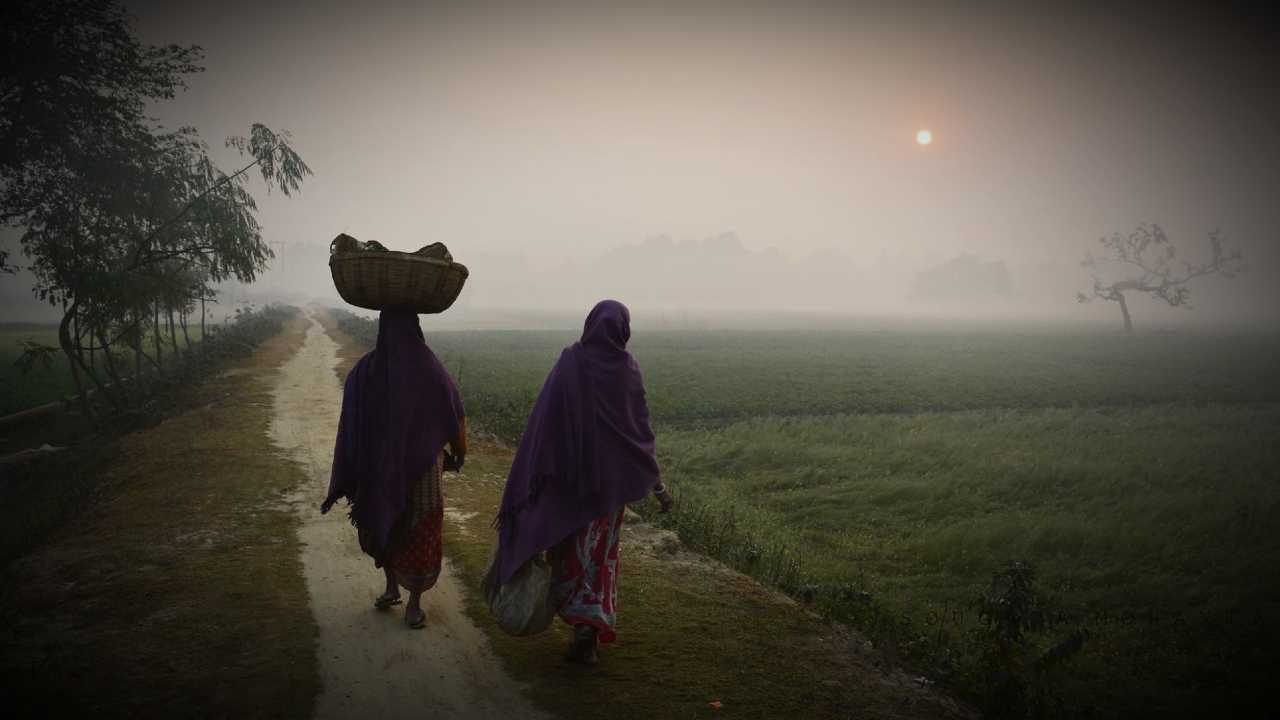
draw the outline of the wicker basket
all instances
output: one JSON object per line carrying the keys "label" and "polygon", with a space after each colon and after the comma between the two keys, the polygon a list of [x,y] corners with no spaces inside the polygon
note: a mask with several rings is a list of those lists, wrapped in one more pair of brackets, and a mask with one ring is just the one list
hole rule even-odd
{"label": "wicker basket", "polygon": [[343,300],[353,305],[371,310],[406,309],[425,314],[439,313],[448,309],[457,298],[469,274],[467,267],[451,261],[446,250],[444,258],[394,251],[373,251],[349,250],[355,240],[341,234],[331,243],[329,265],[335,286]]}

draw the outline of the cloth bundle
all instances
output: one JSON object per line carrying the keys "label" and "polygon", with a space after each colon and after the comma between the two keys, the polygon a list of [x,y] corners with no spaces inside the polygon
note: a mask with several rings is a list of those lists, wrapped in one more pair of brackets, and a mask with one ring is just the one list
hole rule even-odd
{"label": "cloth bundle", "polygon": [[[391,252],[377,240],[360,241],[351,236],[341,233],[331,244],[331,252]],[[410,254],[452,262],[453,258],[444,243],[434,242]]]}
{"label": "cloth bundle", "polygon": [[503,631],[514,636],[527,636],[541,633],[549,627],[556,611],[551,597],[552,568],[539,554],[528,560],[515,572],[507,583],[501,584],[497,580],[496,546],[482,581],[484,597],[494,618]]}

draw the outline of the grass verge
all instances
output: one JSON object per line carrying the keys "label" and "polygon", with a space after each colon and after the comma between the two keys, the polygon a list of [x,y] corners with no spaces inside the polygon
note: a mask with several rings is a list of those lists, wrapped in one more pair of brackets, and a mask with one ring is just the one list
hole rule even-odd
{"label": "grass verge", "polygon": [[1060,668],[1054,683],[1065,715],[1198,717],[1256,702],[1263,689],[1280,606],[1275,565],[1280,556],[1280,451],[1271,440],[1280,424],[1280,404],[1054,409],[795,419],[761,418],[712,430],[663,432],[659,438],[665,467],[687,511],[662,520],[701,550],[779,586],[869,633],[878,644],[898,649],[933,676],[950,677],[972,694],[983,692],[979,682],[969,677],[987,643],[977,604],[993,573],[1015,558],[1031,562],[1056,619],[1041,639],[1047,644],[1075,627],[1089,631],[1082,652]]}
{"label": "grass verge", "polygon": [[[861,637],[841,625],[828,622],[743,575],[680,549],[673,535],[640,523],[624,530],[619,593],[619,641],[603,649],[601,666],[588,670],[561,660],[570,633],[558,620],[549,631],[533,638],[510,637],[497,628],[476,590],[466,593],[467,614],[488,636],[505,669],[527,687],[533,702],[561,717],[618,719],[667,717],[804,718],[864,717],[868,718],[951,717],[967,714],[961,706],[885,663],[883,656]],[[489,522],[500,498],[512,451],[498,444],[475,440],[463,475],[446,474],[445,550],[466,588],[477,589],[493,542]],[[330,318],[324,318],[325,327],[342,347],[337,374],[342,377],[364,349]]]}
{"label": "grass verge", "polygon": [[[869,718],[954,717],[964,714],[957,704],[889,666],[865,640],[841,626],[823,620],[745,576],[699,556],[679,550],[673,536],[643,524],[633,524],[625,530],[621,548],[618,641],[603,648],[601,666],[587,670],[560,659],[569,641],[568,627],[557,620],[550,631],[531,638],[509,637],[497,627],[477,592],[467,594],[467,614],[487,633],[506,670],[527,686],[534,703],[560,716],[578,718],[653,718],[657,717],[814,718],[859,717]],[[489,444],[477,444],[461,477],[450,476],[445,492],[450,511],[445,531],[445,549],[467,588],[478,588],[493,541],[488,519],[499,502],[511,451]]]}
{"label": "grass verge", "polygon": [[[148,429],[119,438],[92,471],[103,475],[94,482],[95,502],[54,533],[49,542],[6,567],[0,675],[4,676],[3,703],[16,716],[92,713],[98,717],[171,716],[254,717],[309,717],[320,685],[313,652],[317,629],[306,608],[307,598],[295,533],[296,517],[282,498],[304,479],[298,468],[277,453],[266,433],[271,414],[270,380],[275,370],[302,343],[304,320],[296,319],[249,358],[184,393],[185,410]],[[9,503],[10,512],[24,512],[21,503]]]}

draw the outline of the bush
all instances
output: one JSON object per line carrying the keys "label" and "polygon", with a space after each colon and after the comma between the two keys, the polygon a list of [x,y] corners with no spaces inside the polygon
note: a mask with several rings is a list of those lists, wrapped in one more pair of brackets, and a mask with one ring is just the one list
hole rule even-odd
{"label": "bush", "polygon": [[1066,715],[1061,700],[1054,691],[1052,673],[1063,661],[1082,650],[1088,632],[1079,628],[1046,648],[1033,640],[1033,636],[1052,628],[1044,599],[1035,587],[1035,572],[1029,563],[1012,560],[1005,569],[994,574],[989,590],[979,601],[979,614],[984,623],[984,636],[978,640],[984,647],[977,682],[985,715],[990,718],[1036,718]]}

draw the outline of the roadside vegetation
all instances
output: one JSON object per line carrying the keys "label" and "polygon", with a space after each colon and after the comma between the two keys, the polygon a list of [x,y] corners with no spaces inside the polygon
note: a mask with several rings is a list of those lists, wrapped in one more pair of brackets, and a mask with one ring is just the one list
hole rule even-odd
{"label": "roadside vegetation", "polygon": [[[1280,453],[1272,439],[1280,432],[1280,337],[1258,334],[1148,334],[1132,336],[954,330],[933,332],[665,332],[637,334],[631,346],[645,373],[662,467],[679,495],[680,512],[651,518],[697,549],[790,594],[815,611],[861,630],[894,659],[976,701],[992,716],[1193,716],[1247,708],[1261,696],[1280,613],[1280,583],[1272,570],[1280,560]],[[503,442],[514,443],[548,369],[573,332],[432,332],[424,322],[429,341],[461,385],[470,417]],[[369,345],[377,330],[374,322],[339,314],[345,331]]]}
{"label": "roadside vegetation", "polygon": [[[0,223],[18,229],[20,256],[0,255],[0,275],[22,268],[32,273],[34,295],[61,311],[55,344],[33,344],[23,347],[24,363],[41,362],[61,352],[86,417],[98,412],[86,393],[91,389],[114,413],[134,408],[149,395],[147,372],[163,369],[165,355],[179,355],[178,330],[190,345],[189,319],[205,329],[206,302],[214,298],[216,285],[226,279],[252,283],[273,255],[258,225],[256,201],[248,190],[250,172],[260,175],[265,185],[288,195],[298,190],[311,170],[292,147],[289,135],[255,123],[247,136],[228,137],[225,143],[247,162],[230,173],[217,166],[195,127],[163,128],[151,114],[156,103],[173,98],[201,68],[202,51],[198,46],[149,45],[139,41],[127,10],[120,2],[88,3],[65,0],[38,2],[23,0],[5,11],[4,26],[12,58],[39,58],[41,62],[7,63],[0,72],[0,183]],[[126,358],[116,352],[121,345],[130,348]]]}
{"label": "roadside vegetation", "polygon": [[[0,396],[0,416],[6,415],[60,400],[66,405],[74,404],[77,391],[72,372],[65,355],[60,352],[52,352],[41,357],[24,359],[25,351],[33,346],[57,348],[57,325],[12,323],[0,325],[0,385],[6,389]],[[184,337],[180,329],[175,339],[162,327],[161,342],[171,350],[162,357],[167,366],[196,347],[204,335],[199,326],[192,326]],[[125,343],[117,343],[112,349],[117,361],[131,351]],[[143,339],[145,345],[155,344],[148,332]],[[171,345],[176,340],[178,351],[173,352]],[[210,326],[211,331],[217,332],[216,326]]]}
{"label": "roadside vegetation", "polygon": [[128,717],[160,715],[230,717],[309,717],[320,684],[314,656],[316,629],[309,613],[294,525],[299,521],[284,497],[304,478],[301,471],[274,450],[266,432],[271,415],[271,375],[302,342],[303,325],[291,310],[275,309],[256,313],[210,339],[209,349],[222,341],[227,354],[195,382],[183,382],[164,398],[162,421],[132,433],[98,436],[78,450],[22,465],[0,488],[5,515],[0,675],[4,705],[17,715]]}
{"label": "roadside vegetation", "polygon": [[[297,316],[297,308],[269,306],[260,310],[241,312],[234,321],[211,331],[207,339],[194,347],[190,354],[150,379],[150,392],[136,410],[100,416],[92,421],[75,412],[60,412],[4,428],[0,446],[7,454],[3,460],[4,482],[0,484],[0,506],[11,508],[5,523],[0,523],[0,567],[38,545],[98,492],[104,467],[117,456],[120,439],[132,431],[151,426],[189,406],[192,391],[227,369],[229,363],[246,360],[262,344],[277,335]],[[46,444],[55,444],[59,449],[25,460],[15,454]]]}

